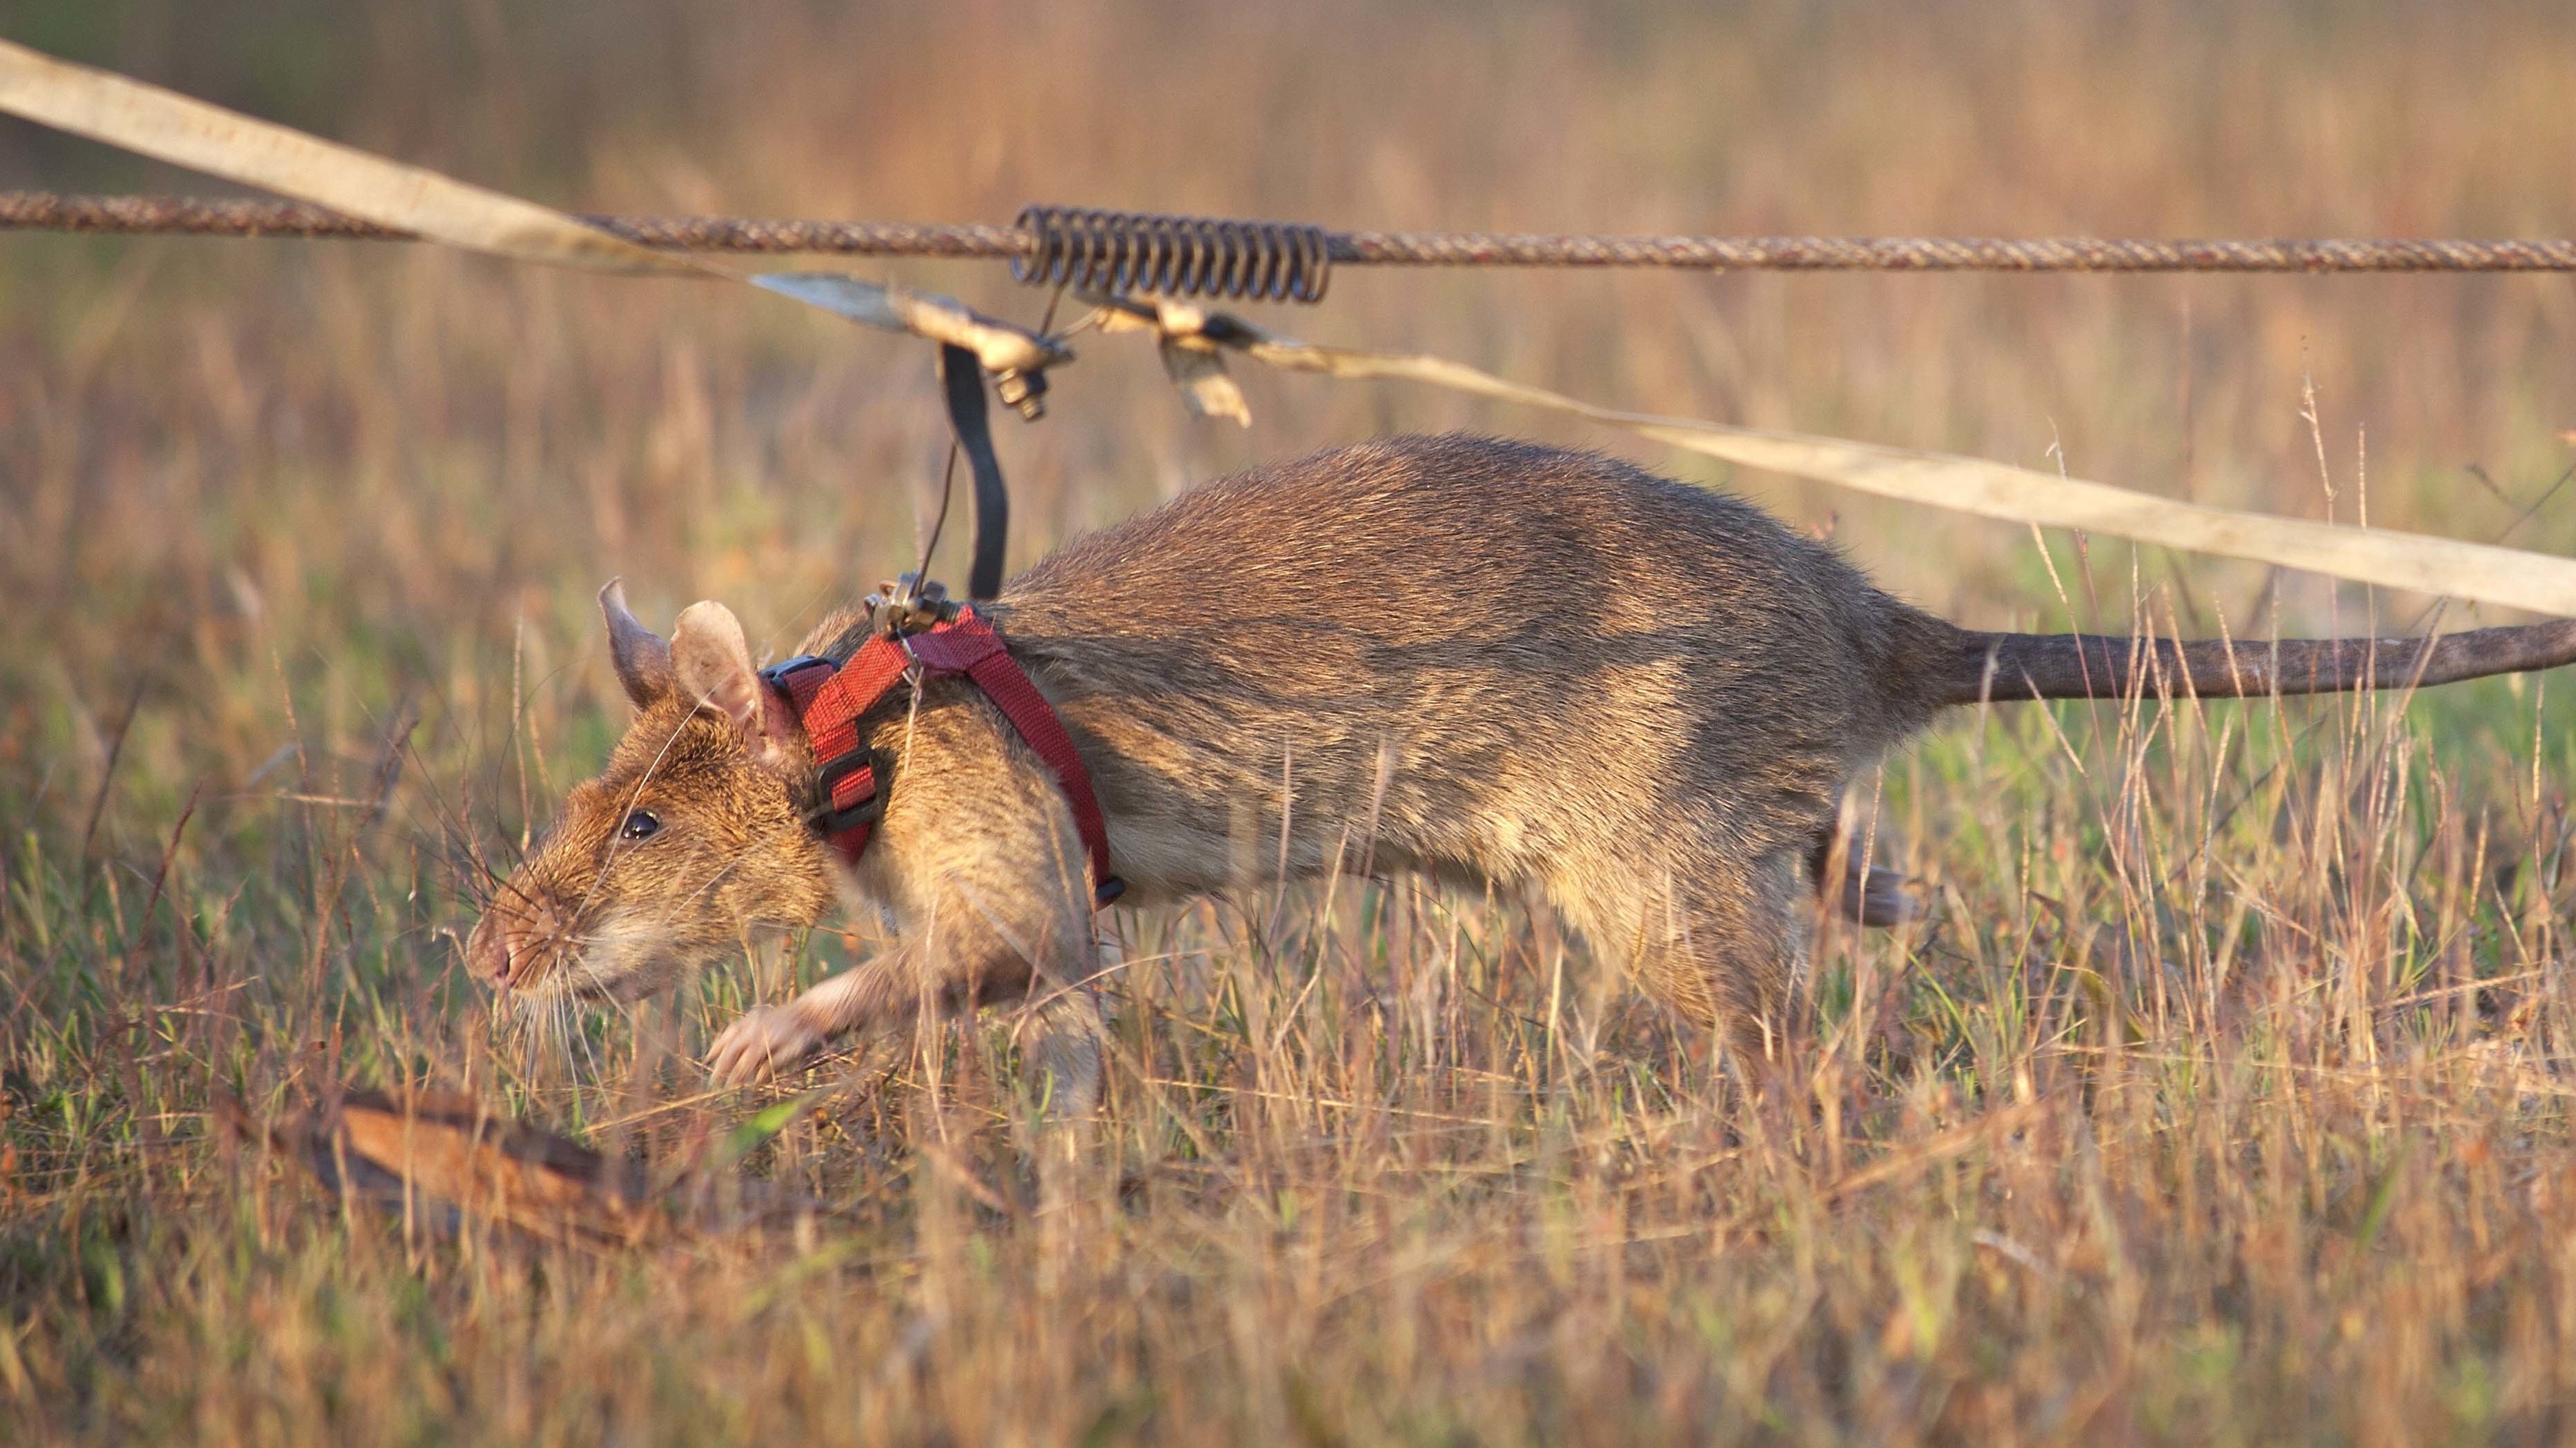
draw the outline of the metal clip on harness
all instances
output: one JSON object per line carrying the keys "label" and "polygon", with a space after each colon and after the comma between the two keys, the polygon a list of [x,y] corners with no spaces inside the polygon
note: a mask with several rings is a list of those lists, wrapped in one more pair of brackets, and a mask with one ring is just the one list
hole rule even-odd
{"label": "metal clip on harness", "polygon": [[926,631],[957,618],[962,605],[948,597],[944,583],[925,581],[917,573],[907,572],[895,580],[880,583],[877,590],[862,601],[868,612],[871,633],[891,639]]}

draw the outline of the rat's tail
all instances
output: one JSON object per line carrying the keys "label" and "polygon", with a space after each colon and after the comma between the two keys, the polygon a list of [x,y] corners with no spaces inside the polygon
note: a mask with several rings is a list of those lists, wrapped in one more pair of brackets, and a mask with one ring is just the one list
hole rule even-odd
{"label": "rat's tail", "polygon": [[2553,668],[2576,661],[2576,619],[2535,625],[2489,628],[2425,638],[2326,640],[2189,640],[1957,631],[1954,656],[1939,675],[1934,702],[1944,706],[2037,699],[2122,697],[2134,691],[2217,697],[2311,694],[2435,685],[2505,673]]}

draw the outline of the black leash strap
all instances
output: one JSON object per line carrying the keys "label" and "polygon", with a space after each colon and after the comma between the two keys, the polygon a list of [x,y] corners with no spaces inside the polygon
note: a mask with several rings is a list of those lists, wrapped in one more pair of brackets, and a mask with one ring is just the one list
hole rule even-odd
{"label": "black leash strap", "polygon": [[968,584],[968,598],[978,600],[995,598],[1002,584],[1009,516],[1007,487],[991,437],[982,369],[974,353],[953,344],[941,345],[938,367],[953,434],[969,459],[974,483],[975,512],[974,549]]}

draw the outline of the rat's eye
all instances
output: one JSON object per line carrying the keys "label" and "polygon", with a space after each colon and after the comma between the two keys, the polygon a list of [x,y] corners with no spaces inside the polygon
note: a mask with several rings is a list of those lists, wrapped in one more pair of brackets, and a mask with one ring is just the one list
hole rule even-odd
{"label": "rat's eye", "polygon": [[630,842],[644,840],[656,834],[662,826],[656,815],[638,808],[628,814],[620,831],[620,838]]}

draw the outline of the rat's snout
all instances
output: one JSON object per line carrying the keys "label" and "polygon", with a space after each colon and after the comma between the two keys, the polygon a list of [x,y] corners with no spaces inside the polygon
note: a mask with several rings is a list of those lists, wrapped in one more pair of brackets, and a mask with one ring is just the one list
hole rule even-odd
{"label": "rat's snout", "polygon": [[544,964],[559,948],[561,937],[560,920],[550,901],[505,897],[491,903],[467,943],[468,970],[498,991],[529,984],[543,972]]}

